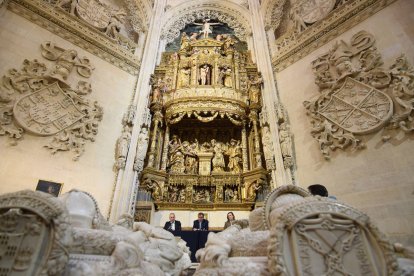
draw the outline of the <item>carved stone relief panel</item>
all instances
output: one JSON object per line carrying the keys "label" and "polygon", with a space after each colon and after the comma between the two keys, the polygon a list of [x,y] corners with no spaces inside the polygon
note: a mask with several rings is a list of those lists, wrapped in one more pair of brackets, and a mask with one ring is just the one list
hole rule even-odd
{"label": "carved stone relief panel", "polygon": [[76,70],[78,74],[84,78],[89,78],[94,68],[87,57],[79,57],[76,51],[64,49],[55,45],[51,42],[46,42],[41,45],[43,57],[56,63],[49,68],[38,60],[24,60],[22,69],[10,69],[3,77],[0,89],[0,135],[9,137],[13,146],[27,133],[37,136],[53,136],[52,140],[44,146],[54,154],[59,151],[71,151],[75,154],[73,159],[77,160],[84,152],[87,140],[93,142],[98,131],[98,127],[103,115],[102,107],[95,101],[91,101],[88,96],[92,91],[91,83],[80,79],[75,86],[68,82],[68,78],[72,71]]}
{"label": "carved stone relief panel", "polygon": [[[127,24],[131,25],[130,18],[124,8],[125,7],[117,7],[98,0],[57,0],[54,4],[54,6],[69,13],[74,16],[76,16],[91,26],[102,32],[107,36],[118,43],[120,45],[128,49],[133,49],[137,46],[134,42],[136,36],[134,33],[136,29],[141,32],[142,28],[127,28]],[[44,1],[51,5],[51,1]]]}
{"label": "carved stone relief panel", "polygon": [[353,1],[341,0],[276,0],[270,3],[265,16],[266,29],[271,30],[275,33],[276,37],[272,63],[276,71],[282,70],[291,64],[297,61],[306,55],[350,28],[396,0],[382,0],[378,1],[366,0],[355,0]]}
{"label": "carved stone relief panel", "polygon": [[352,37],[350,43],[339,41],[326,53],[322,55],[312,62],[313,71],[315,76],[315,82],[319,88],[321,93],[317,98],[303,102],[312,125],[311,135],[318,141],[320,149],[325,158],[329,160],[331,151],[338,149],[345,150],[345,149],[358,150],[365,146],[362,140],[362,136],[371,133],[381,131],[384,142],[396,135],[397,130],[401,130],[407,135],[414,130],[414,126],[412,122],[414,94],[414,70],[404,56],[397,57],[391,66],[385,67],[380,54],[375,45],[375,39],[372,34],[361,30]]}

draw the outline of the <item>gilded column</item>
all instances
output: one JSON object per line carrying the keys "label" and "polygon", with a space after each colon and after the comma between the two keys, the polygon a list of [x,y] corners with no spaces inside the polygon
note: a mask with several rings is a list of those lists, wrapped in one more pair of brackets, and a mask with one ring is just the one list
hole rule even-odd
{"label": "gilded column", "polygon": [[242,133],[241,132],[242,140],[242,152],[243,168],[243,172],[247,172],[248,170],[248,162],[247,145],[247,134],[245,124],[243,124]]}
{"label": "gilded column", "polygon": [[164,143],[162,159],[161,166],[161,170],[164,171],[166,170],[167,162],[168,151],[169,139],[169,126],[167,123],[166,127],[164,139]]}
{"label": "gilded column", "polygon": [[148,165],[149,167],[153,167],[154,165],[155,152],[156,144],[156,136],[158,132],[158,126],[161,121],[162,117],[162,115],[160,111],[157,111],[154,115],[153,121],[154,127],[151,139],[150,153],[149,154],[148,161]]}
{"label": "gilded column", "polygon": [[260,135],[259,137],[257,122],[258,124],[258,115],[256,110],[252,110],[249,116],[253,124],[254,135],[255,139],[255,150],[254,154],[256,163],[256,167],[262,167],[261,157],[260,144]]}

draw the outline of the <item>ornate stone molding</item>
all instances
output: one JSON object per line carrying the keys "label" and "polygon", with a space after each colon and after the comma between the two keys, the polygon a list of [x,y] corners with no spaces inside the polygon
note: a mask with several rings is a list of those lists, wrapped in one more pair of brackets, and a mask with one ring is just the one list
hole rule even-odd
{"label": "ornate stone molding", "polygon": [[150,20],[152,5],[153,7],[153,3],[149,3],[151,2],[147,0],[124,0],[124,2],[128,10],[129,17],[133,28],[137,33],[142,32],[146,32],[148,28]]}
{"label": "ornate stone molding", "polygon": [[267,1],[265,5],[265,28],[268,29],[272,28],[276,30],[279,26],[281,22],[283,14],[283,8],[286,2],[286,0],[276,0],[272,1]]}
{"label": "ornate stone molding", "polygon": [[248,35],[251,33],[251,29],[248,23],[249,21],[246,14],[247,11],[244,11],[244,8],[240,7],[237,9],[234,7],[230,7],[229,3],[223,4],[223,2],[211,3],[199,3],[189,6],[178,6],[168,12],[167,19],[163,25],[161,36],[164,39],[168,42],[171,42],[180,35],[180,30],[184,28],[186,24],[192,23],[196,20],[208,18],[216,19],[229,25],[234,31],[236,36],[241,40],[246,40]]}
{"label": "ornate stone molding", "polygon": [[331,12],[328,16],[312,25],[299,34],[293,33],[286,37],[281,37],[280,40],[284,40],[284,46],[276,52],[272,60],[272,64],[276,72],[280,71],[299,60],[316,49],[359,23],[367,18],[395,1],[396,0],[355,0],[353,1],[349,1]]}
{"label": "ornate stone molding", "polygon": [[19,15],[59,36],[85,50],[106,61],[131,74],[137,74],[140,66],[140,60],[130,51],[121,47],[103,33],[97,30],[73,16],[42,1],[32,0],[11,0],[8,6],[10,10]]}

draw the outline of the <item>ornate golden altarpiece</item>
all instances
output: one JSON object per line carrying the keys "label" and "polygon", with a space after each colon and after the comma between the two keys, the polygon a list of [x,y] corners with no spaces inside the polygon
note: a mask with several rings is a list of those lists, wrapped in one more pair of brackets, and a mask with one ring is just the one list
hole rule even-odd
{"label": "ornate golden altarpiece", "polygon": [[264,166],[260,135],[259,115],[261,111],[261,90],[263,83],[262,78],[248,51],[239,51],[234,48],[235,40],[229,35],[218,36],[217,39],[205,38],[200,39],[190,38],[184,33],[181,40],[180,50],[176,52],[165,52],[151,79],[152,93],[150,100],[150,108],[152,116],[152,123],[148,153],[146,157],[146,165],[141,176],[141,188],[150,192],[158,209],[192,210],[251,210],[259,193],[268,189],[268,173]]}

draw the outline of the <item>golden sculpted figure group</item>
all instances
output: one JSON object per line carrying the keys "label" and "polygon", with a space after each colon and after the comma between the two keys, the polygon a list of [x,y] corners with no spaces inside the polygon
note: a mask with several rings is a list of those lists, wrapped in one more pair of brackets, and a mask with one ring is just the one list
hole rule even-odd
{"label": "golden sculpted figure group", "polygon": [[186,34],[184,31],[181,36],[181,44],[177,52],[167,52],[162,55],[161,64],[157,66],[151,79],[152,93],[149,103],[153,121],[145,168],[142,174],[143,188],[151,192],[158,208],[228,208],[249,210],[254,203],[259,192],[266,188],[268,175],[263,161],[263,149],[261,145],[261,130],[258,120],[261,109],[261,91],[264,83],[261,74],[251,59],[249,52],[236,50],[237,39],[232,34],[218,34],[214,39],[209,37],[212,32],[212,26],[222,24],[205,19],[202,23],[193,23],[202,27],[199,33]]}

